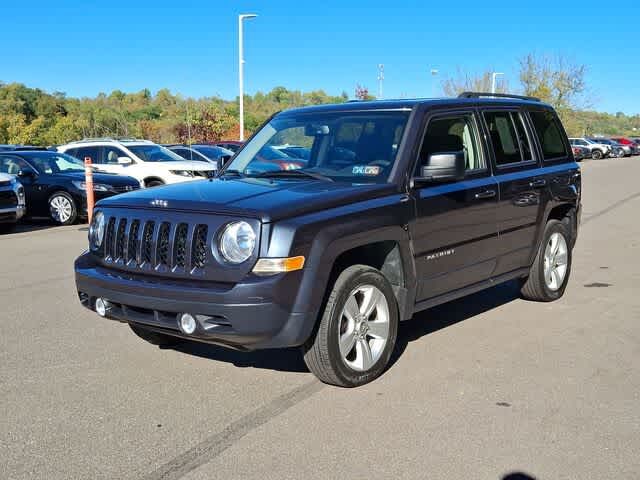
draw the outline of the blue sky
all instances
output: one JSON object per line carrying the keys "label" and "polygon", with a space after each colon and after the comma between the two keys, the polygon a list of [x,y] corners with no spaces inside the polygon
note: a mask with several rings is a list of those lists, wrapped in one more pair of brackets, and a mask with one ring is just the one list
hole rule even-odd
{"label": "blue sky", "polygon": [[[540,0],[533,2],[458,0],[454,2],[327,0],[312,2],[298,0],[230,1],[215,0],[170,2],[146,1],[71,2],[66,0],[21,2],[5,0],[2,10],[3,55],[0,64],[0,81],[17,81],[49,91],[58,90],[73,96],[89,96],[113,90],[136,91],[146,87],[154,91],[164,87],[186,96],[218,95],[228,99],[237,96],[237,13],[258,13],[259,17],[245,24],[246,92],[266,91],[277,85],[300,90],[322,89],[335,95],[345,91],[352,96],[356,82],[368,87],[373,94],[377,91],[377,64],[385,64],[384,97],[429,96],[440,92],[440,81],[461,71],[473,74],[489,69],[504,72],[511,87],[517,87],[517,59],[530,52],[560,54],[588,66],[587,80],[594,108],[611,112],[640,113],[640,1],[621,0],[609,6],[592,0]],[[435,82],[429,70],[439,69]]]}

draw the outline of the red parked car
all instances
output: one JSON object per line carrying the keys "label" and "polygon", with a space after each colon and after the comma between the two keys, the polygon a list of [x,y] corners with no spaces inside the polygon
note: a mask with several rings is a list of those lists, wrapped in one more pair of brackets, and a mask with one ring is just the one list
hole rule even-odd
{"label": "red parked car", "polygon": [[640,143],[634,141],[628,138],[624,137],[612,137],[611,139],[623,145],[627,145],[631,147],[632,153],[632,155],[636,155],[640,154]]}

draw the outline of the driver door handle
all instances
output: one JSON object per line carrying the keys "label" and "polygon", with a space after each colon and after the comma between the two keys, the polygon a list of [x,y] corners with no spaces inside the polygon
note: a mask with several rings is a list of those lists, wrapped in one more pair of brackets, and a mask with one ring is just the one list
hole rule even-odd
{"label": "driver door handle", "polygon": [[538,188],[546,186],[547,183],[545,179],[538,179],[530,182],[529,185],[532,188]]}
{"label": "driver door handle", "polygon": [[486,190],[475,194],[475,198],[478,199],[485,199],[492,198],[496,196],[496,191],[494,190]]}

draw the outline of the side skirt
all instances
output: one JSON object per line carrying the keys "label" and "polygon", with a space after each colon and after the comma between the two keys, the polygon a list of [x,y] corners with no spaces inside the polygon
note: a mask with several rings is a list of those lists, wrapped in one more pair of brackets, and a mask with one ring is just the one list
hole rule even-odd
{"label": "side skirt", "polygon": [[423,310],[472,294],[516,278],[526,277],[529,272],[529,268],[521,268],[481,282],[447,293],[416,303],[414,307],[414,314]]}

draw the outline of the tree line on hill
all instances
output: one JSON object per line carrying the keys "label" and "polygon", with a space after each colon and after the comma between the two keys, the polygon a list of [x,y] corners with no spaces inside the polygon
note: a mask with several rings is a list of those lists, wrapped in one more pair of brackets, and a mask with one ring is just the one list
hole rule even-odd
{"label": "tree line on hill", "polygon": [[[72,98],[61,92],[50,93],[18,83],[0,83],[0,143],[44,145],[55,145],[83,138],[107,136],[146,138],[161,143],[211,142],[237,139],[239,135],[237,99],[230,101],[216,97],[186,98],[163,89],[153,93],[147,89],[134,93],[126,93],[116,89],[109,94],[101,93],[93,98]],[[531,54],[519,60],[519,87],[512,88],[504,80],[497,83],[497,92],[515,91],[540,98],[554,106],[558,111],[569,134],[575,136],[599,134],[610,135],[638,135],[640,131],[640,115],[627,115],[621,112],[614,114],[599,112],[589,109],[588,92],[585,78],[586,68],[562,57],[542,56]],[[292,107],[345,102],[350,98],[346,92],[338,96],[329,95],[322,90],[307,92],[292,90],[279,86],[268,92],[245,96],[245,133],[250,134],[275,112]],[[492,68],[478,75],[461,72],[443,82],[442,89],[445,95],[453,96],[463,91],[491,91]],[[358,84],[354,96],[361,100],[373,99],[367,88]]]}

